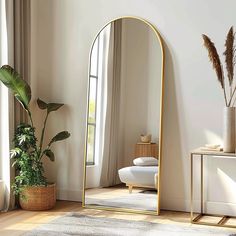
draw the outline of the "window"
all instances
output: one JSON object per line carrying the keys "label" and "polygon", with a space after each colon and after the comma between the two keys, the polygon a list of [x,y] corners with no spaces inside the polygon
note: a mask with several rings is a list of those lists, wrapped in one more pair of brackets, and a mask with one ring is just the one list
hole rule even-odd
{"label": "window", "polygon": [[90,60],[89,84],[89,94],[88,113],[87,134],[87,165],[94,165],[95,163],[95,148],[96,136],[97,106],[98,86],[99,74],[98,76],[99,60],[100,56],[99,55],[100,36],[98,36],[94,43]]}

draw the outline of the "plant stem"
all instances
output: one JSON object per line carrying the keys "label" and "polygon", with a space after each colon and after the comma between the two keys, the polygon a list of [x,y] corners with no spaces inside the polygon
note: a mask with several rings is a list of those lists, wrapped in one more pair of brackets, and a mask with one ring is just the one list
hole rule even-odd
{"label": "plant stem", "polygon": [[231,102],[236,91],[236,86],[235,86],[232,94],[230,98],[228,106],[232,105],[231,104]]}
{"label": "plant stem", "polygon": [[30,120],[31,126],[34,127],[32,116],[30,110],[26,110],[29,118]]}
{"label": "plant stem", "polygon": [[44,122],[44,124],[41,135],[40,142],[39,151],[38,158],[40,158],[41,154],[42,147],[43,143],[44,136],[46,124],[49,113],[47,112]]}
{"label": "plant stem", "polygon": [[223,88],[224,94],[224,98],[226,106],[227,106],[227,99],[226,95],[225,86]]}
{"label": "plant stem", "polygon": [[236,97],[235,96],[234,103],[233,101],[232,106],[234,106],[236,101]]}

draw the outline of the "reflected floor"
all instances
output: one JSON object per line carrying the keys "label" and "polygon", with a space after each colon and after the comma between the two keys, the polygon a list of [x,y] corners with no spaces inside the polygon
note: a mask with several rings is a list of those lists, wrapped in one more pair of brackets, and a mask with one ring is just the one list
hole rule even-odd
{"label": "reflected floor", "polygon": [[120,185],[118,186],[110,187],[106,188],[102,188],[90,189],[86,190],[86,194],[85,203],[87,205],[101,206],[106,207],[125,208],[137,210],[150,211],[156,211],[157,207],[157,194],[156,190],[147,189],[141,188],[133,188],[133,189],[132,193],[129,193],[128,189],[126,186]]}

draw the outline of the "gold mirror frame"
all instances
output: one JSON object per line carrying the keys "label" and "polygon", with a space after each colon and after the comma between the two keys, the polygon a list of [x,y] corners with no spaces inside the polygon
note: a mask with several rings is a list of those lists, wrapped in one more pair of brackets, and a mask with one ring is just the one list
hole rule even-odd
{"label": "gold mirror frame", "polygon": [[153,215],[159,215],[160,213],[160,204],[161,182],[161,173],[162,153],[163,123],[163,108],[164,86],[164,69],[165,57],[163,44],[161,36],[159,32],[156,27],[146,20],[142,18],[138,17],[130,16],[126,16],[122,17],[119,17],[114,19],[109,22],[104,26],[102,28],[95,37],[92,44],[90,51],[89,58],[89,63],[88,70],[90,67],[90,62],[91,54],[95,41],[97,37],[106,26],[117,20],[122,19],[136,19],[141,21],[148,25],[154,32],[160,45],[162,57],[161,76],[161,80],[160,113],[160,118],[159,141],[159,172],[158,177],[157,200],[157,212],[151,211],[137,210],[125,208],[121,208],[98,206],[90,206],[85,204],[85,199],[86,179],[86,174],[87,142],[88,127],[87,124],[88,120],[89,90],[89,70],[88,73],[88,79],[87,96],[87,100],[86,123],[85,138],[84,161],[84,165],[83,182],[82,205],[83,208],[87,208],[101,210],[115,211],[120,212],[135,213]]}

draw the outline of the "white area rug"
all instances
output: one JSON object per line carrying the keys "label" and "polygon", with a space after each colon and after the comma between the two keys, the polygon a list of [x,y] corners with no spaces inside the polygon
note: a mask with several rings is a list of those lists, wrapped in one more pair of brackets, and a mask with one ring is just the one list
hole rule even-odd
{"label": "white area rug", "polygon": [[86,196],[86,204],[92,205],[105,206],[120,208],[126,208],[138,210],[156,211],[157,207],[157,193],[154,191],[143,191],[145,192],[127,194],[126,196],[119,197],[107,199],[101,199],[91,198]]}
{"label": "white area rug", "polygon": [[234,235],[225,229],[219,228],[218,229],[212,228],[199,228],[194,225],[185,226],[181,226],[166,224],[162,224],[139,221],[122,220],[107,218],[95,217],[91,217],[74,213],[56,219],[46,224],[44,224],[38,228],[24,235],[27,236],[66,236],[70,235],[79,236],[92,236],[90,235],[99,236],[227,236]]}

